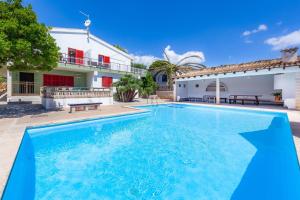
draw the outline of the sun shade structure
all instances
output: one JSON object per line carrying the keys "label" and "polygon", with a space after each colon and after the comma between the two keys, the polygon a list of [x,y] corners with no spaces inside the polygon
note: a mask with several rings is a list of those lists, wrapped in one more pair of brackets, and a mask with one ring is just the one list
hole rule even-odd
{"label": "sun shade structure", "polygon": [[[204,97],[208,95],[214,98],[215,103],[219,104],[221,99],[226,103],[233,96],[242,100],[252,101],[257,103],[260,102],[278,105],[283,105],[288,108],[293,109],[300,109],[300,57],[297,53],[298,48],[289,48],[281,51],[282,55],[280,58],[254,61],[235,64],[222,65],[214,67],[209,67],[201,69],[196,69],[176,74],[174,78],[174,92],[173,90],[174,100],[187,99],[205,99]],[[276,93],[280,93],[279,98],[275,99]],[[180,87],[180,85],[184,85],[187,87]]]}

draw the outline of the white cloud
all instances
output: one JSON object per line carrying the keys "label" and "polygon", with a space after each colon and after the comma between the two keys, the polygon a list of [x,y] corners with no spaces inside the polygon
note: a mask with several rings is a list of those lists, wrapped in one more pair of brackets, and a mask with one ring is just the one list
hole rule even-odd
{"label": "white cloud", "polygon": [[269,28],[264,24],[263,24],[259,25],[259,26],[256,32],[261,31],[265,31]]}
{"label": "white cloud", "polygon": [[160,59],[156,57],[151,55],[145,55],[141,56],[137,55],[130,55],[134,58],[133,61],[134,63],[138,63],[143,64],[147,66],[149,66],[155,61]]}
{"label": "white cloud", "polygon": [[285,48],[292,46],[295,46],[300,44],[300,28],[299,30],[292,32],[288,34],[277,37],[273,37],[266,40],[265,41],[266,44],[271,45],[273,50],[277,50]]}
{"label": "white cloud", "polygon": [[176,64],[181,60],[186,57],[192,56],[196,56],[198,57],[193,57],[185,59],[184,61],[179,64],[190,63],[199,63],[199,64],[205,61],[204,53],[200,51],[189,51],[182,54],[178,54],[173,50],[171,50],[171,46],[169,44],[165,49],[165,50],[166,55],[164,55],[163,55],[165,59],[167,59],[166,56],[168,57],[171,63]]}
{"label": "white cloud", "polygon": [[247,30],[242,33],[243,36],[249,36],[256,33],[268,30],[268,29],[267,25],[263,24],[259,25],[256,29],[251,30]]}
{"label": "white cloud", "polygon": [[[193,63],[201,63],[205,61],[205,58],[203,52],[199,51],[189,51],[183,54],[178,54],[173,50],[171,50],[171,46],[169,44],[165,49],[165,51],[164,51],[167,55],[170,60],[171,63],[176,64],[182,59],[189,56],[198,56],[185,59],[184,61],[179,64],[181,64],[188,63],[186,62]],[[147,66],[150,66],[154,61],[163,59],[167,60],[165,53],[164,55],[163,53],[163,58],[159,58],[151,55],[141,55],[143,56],[131,54],[134,63],[139,63],[143,64]]]}
{"label": "white cloud", "polygon": [[244,31],[242,35],[245,36],[247,36],[251,34],[251,32],[249,31]]}

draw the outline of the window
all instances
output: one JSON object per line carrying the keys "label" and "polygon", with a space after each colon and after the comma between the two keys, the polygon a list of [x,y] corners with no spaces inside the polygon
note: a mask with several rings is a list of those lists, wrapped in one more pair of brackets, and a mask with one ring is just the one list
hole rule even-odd
{"label": "window", "polygon": [[98,58],[99,65],[102,64],[103,64],[103,55],[100,55],[99,53]]}
{"label": "window", "polygon": [[68,62],[71,63],[75,63],[76,59],[76,49],[68,48]]}
{"label": "window", "polygon": [[[211,83],[207,86],[206,91],[216,92],[216,82],[213,82]],[[225,84],[221,82],[220,83],[220,92],[224,92],[227,91],[227,88]]]}
{"label": "window", "polygon": [[103,65],[108,66],[110,63],[110,57],[109,56],[105,56],[100,54],[98,56],[98,61],[99,65]]}
{"label": "window", "polygon": [[80,65],[84,63],[84,52],[81,50],[74,49],[72,48],[68,48],[68,62],[74,64],[80,64]]}
{"label": "window", "polygon": [[102,87],[111,87],[112,85],[112,77],[108,77],[104,76],[102,78]]}
{"label": "window", "polygon": [[167,82],[167,76],[168,75],[164,74],[162,76],[162,82]]}
{"label": "window", "polygon": [[199,84],[196,84],[195,87],[198,88],[199,86]]}
{"label": "window", "polygon": [[179,84],[179,87],[181,87],[181,84]]}

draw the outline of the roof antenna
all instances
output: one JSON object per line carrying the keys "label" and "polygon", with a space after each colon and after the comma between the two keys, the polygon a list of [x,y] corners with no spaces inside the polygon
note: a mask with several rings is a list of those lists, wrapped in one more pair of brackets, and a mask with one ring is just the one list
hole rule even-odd
{"label": "roof antenna", "polygon": [[84,23],[84,25],[86,28],[87,33],[87,37],[88,43],[89,41],[90,35],[89,37],[90,33],[90,32],[89,28],[90,30],[91,20],[89,19],[89,15],[81,11],[79,11],[80,13],[86,17],[87,17],[87,18]]}

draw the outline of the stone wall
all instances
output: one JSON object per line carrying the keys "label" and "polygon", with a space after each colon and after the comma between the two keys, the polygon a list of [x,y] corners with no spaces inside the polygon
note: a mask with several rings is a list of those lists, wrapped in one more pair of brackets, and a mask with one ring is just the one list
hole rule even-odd
{"label": "stone wall", "polygon": [[156,96],[157,94],[159,98],[164,99],[173,99],[173,91],[156,91]]}

